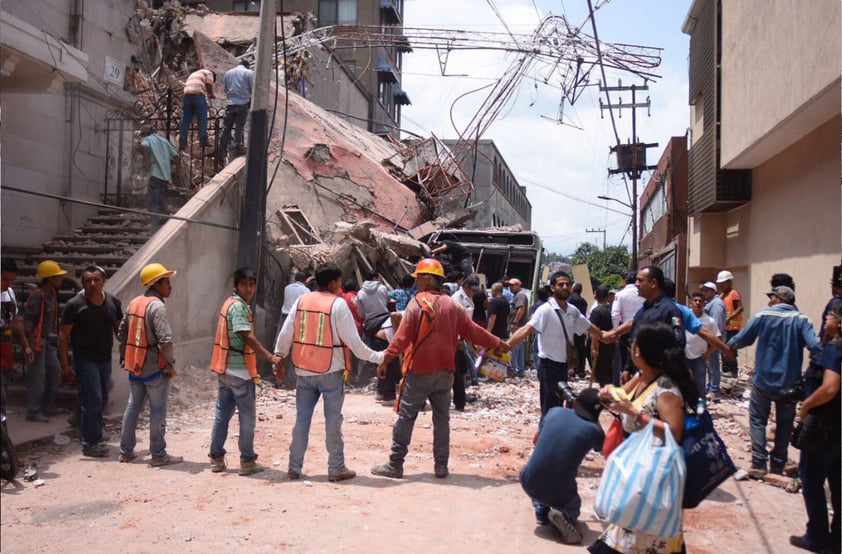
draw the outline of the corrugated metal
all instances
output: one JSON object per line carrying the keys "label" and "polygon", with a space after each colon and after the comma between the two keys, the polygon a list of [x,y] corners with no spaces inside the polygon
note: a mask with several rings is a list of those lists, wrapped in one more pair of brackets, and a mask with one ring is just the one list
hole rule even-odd
{"label": "corrugated metal", "polygon": [[690,40],[689,79],[689,102],[701,102],[704,120],[703,131],[701,137],[693,137],[693,143],[688,155],[688,210],[690,215],[695,215],[706,210],[716,202],[716,140],[717,125],[716,54],[717,0],[703,0],[703,5]]}

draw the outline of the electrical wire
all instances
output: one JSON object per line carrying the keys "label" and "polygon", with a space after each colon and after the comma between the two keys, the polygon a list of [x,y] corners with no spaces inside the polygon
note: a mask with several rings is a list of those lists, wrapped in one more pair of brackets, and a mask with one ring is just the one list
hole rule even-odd
{"label": "electrical wire", "polygon": [[[282,129],[280,151],[272,175],[265,193],[267,197],[274,183],[281,164],[283,161],[283,156],[285,148],[285,140],[287,132],[289,107],[289,84],[286,73],[287,63],[287,56],[285,28],[283,24],[284,0],[280,0],[281,18],[282,18],[281,29],[281,33],[283,52],[284,74],[284,89],[285,93],[284,108],[284,123]],[[279,89],[277,63],[276,64],[275,72],[276,76],[275,100],[277,104],[277,96]],[[267,142],[267,159],[268,157],[268,146],[271,140],[271,134]],[[273,124],[275,119],[273,115]],[[277,38],[275,43],[277,45]]]}

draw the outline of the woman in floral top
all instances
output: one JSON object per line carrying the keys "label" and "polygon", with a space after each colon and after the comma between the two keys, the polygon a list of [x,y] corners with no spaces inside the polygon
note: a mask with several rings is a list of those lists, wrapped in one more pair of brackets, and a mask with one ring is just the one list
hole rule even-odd
{"label": "woman in floral top", "polygon": [[[696,405],[699,394],[694,380],[686,365],[683,350],[676,342],[670,327],[662,322],[642,324],[635,334],[630,351],[634,365],[639,369],[638,375],[619,390],[610,385],[601,389],[600,396],[607,400],[612,400],[612,410],[621,414],[624,430],[629,433],[638,431],[654,420],[655,445],[663,444],[665,425],[669,426],[670,431],[677,442],[682,438],[684,413]],[[626,529],[612,523],[589,549],[592,554],[630,554],[675,553],[686,552],[682,532],[671,538],[659,537]]]}

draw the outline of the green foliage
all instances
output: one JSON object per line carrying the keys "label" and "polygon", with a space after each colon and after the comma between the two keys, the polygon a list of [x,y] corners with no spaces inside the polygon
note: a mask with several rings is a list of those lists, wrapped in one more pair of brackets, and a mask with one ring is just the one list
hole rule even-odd
{"label": "green foliage", "polygon": [[587,264],[593,281],[596,280],[610,288],[617,288],[622,280],[622,276],[628,271],[630,260],[630,254],[625,246],[609,246],[604,250],[593,244],[586,242],[580,245],[569,257],[572,265]]}

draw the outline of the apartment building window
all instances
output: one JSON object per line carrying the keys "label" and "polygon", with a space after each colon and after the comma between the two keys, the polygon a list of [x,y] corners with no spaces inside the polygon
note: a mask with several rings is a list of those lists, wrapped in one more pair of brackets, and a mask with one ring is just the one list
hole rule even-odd
{"label": "apartment building window", "polygon": [[235,0],[232,4],[232,11],[237,12],[260,12],[260,0],[247,0],[241,1]]}
{"label": "apartment building window", "polygon": [[338,25],[357,25],[357,0],[319,0],[319,22],[320,26]]}
{"label": "apartment building window", "polygon": [[691,109],[691,139],[694,143],[700,139],[704,131],[704,97],[700,94],[696,96],[690,107]]}
{"label": "apartment building window", "polygon": [[642,224],[643,234],[645,235],[651,232],[656,222],[666,214],[666,200],[662,185],[655,190],[647,204],[644,208],[642,214]]}

